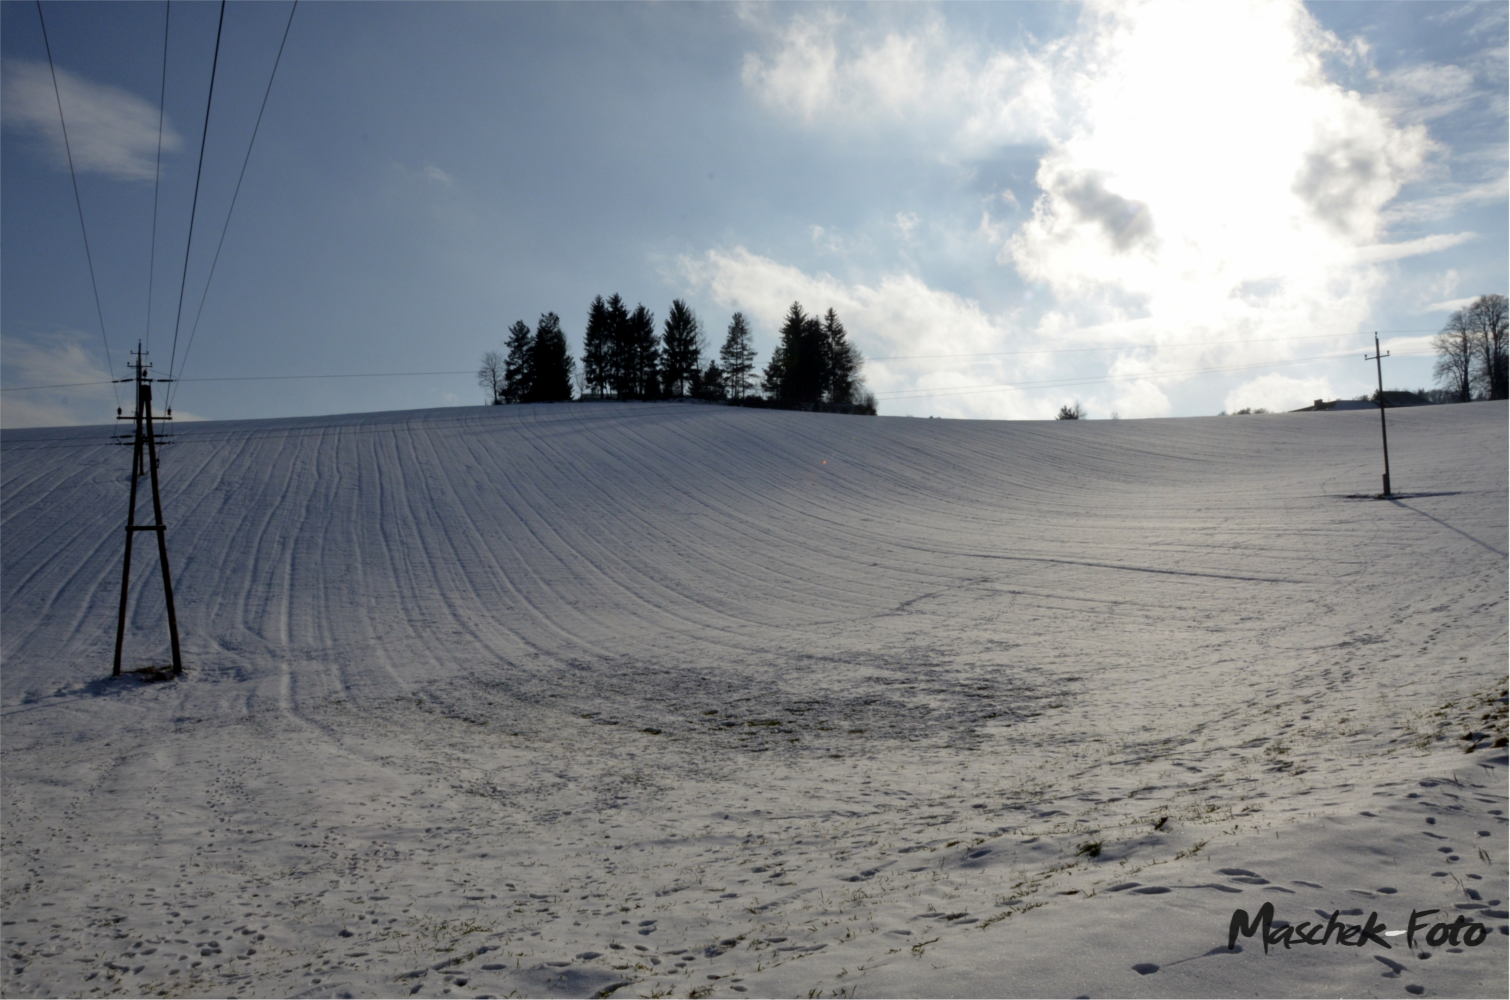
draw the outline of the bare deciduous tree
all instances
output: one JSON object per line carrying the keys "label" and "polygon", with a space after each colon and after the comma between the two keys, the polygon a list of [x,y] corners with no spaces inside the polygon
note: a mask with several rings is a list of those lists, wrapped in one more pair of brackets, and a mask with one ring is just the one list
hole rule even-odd
{"label": "bare deciduous tree", "polygon": [[1510,364],[1506,359],[1510,340],[1507,336],[1507,299],[1501,295],[1484,295],[1468,306],[1452,313],[1442,331],[1434,336],[1432,345],[1438,356],[1433,375],[1452,401],[1465,402],[1472,400],[1476,390],[1478,398],[1503,399],[1510,395]]}
{"label": "bare deciduous tree", "polygon": [[1507,363],[1507,322],[1507,298],[1501,295],[1486,295],[1480,297],[1463,311],[1473,344],[1473,380],[1482,397],[1490,399],[1504,399],[1509,395],[1510,367]]}
{"label": "bare deciduous tree", "polygon": [[498,351],[486,351],[482,357],[481,364],[477,374],[478,382],[488,395],[488,401],[491,406],[502,402],[502,395],[505,383],[505,359]]}
{"label": "bare deciduous tree", "polygon": [[1473,345],[1466,310],[1458,310],[1452,313],[1442,331],[1433,337],[1432,346],[1438,356],[1433,371],[1434,380],[1444,387],[1453,402],[1471,402],[1473,386]]}

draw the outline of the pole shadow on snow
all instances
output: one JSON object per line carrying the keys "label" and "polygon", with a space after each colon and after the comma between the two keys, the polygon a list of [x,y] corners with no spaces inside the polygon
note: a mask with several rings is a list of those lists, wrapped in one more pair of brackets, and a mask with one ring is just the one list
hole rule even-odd
{"label": "pole shadow on snow", "polygon": [[1404,499],[1414,499],[1431,497],[1454,496],[1461,495],[1461,491],[1442,492],[1393,493],[1388,495],[1384,494],[1349,494],[1341,496],[1340,499],[1349,500],[1381,500],[1398,501]]}
{"label": "pole shadow on snow", "polygon": [[1414,512],[1433,521],[1501,557],[1507,556],[1506,552],[1478,539],[1464,531],[1439,518],[1401,501],[1421,496],[1455,495],[1453,494],[1408,494],[1388,498],[1397,506]]}

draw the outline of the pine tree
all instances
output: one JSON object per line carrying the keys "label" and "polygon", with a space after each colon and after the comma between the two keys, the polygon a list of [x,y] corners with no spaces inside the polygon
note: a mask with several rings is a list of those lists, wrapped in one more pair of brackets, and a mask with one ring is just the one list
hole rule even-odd
{"label": "pine tree", "polygon": [[528,395],[533,381],[530,366],[534,338],[528,325],[521,320],[516,322],[509,328],[509,336],[506,342],[507,352],[505,362],[502,398],[508,403],[519,403],[524,401]]}
{"label": "pine tree", "polygon": [[657,375],[657,364],[659,356],[659,339],[656,334],[653,313],[638,303],[636,309],[629,315],[622,340],[624,345],[624,368],[622,375],[627,392],[621,389],[620,398],[658,398],[660,394],[660,381]]}
{"label": "pine tree", "polygon": [[807,316],[798,302],[793,302],[780,330],[780,342],[766,370],[763,387],[768,395],[782,401],[808,403],[822,401],[829,378],[827,339],[823,324],[817,317]]}
{"label": "pine tree", "polygon": [[700,322],[693,311],[681,299],[674,299],[664,324],[661,354],[661,381],[667,395],[677,397],[687,394],[693,379],[701,371],[701,356],[704,345]]}
{"label": "pine tree", "polygon": [[606,302],[607,329],[609,346],[607,366],[605,372],[609,384],[618,399],[632,398],[632,351],[630,343],[629,313],[621,297],[615,292]]}
{"label": "pine tree", "polygon": [[599,399],[604,395],[612,383],[612,351],[613,341],[609,308],[601,296],[596,296],[590,306],[588,321],[584,335],[582,364],[584,380],[589,391]]}
{"label": "pine tree", "polygon": [[742,400],[750,390],[756,352],[752,346],[751,333],[741,312],[736,312],[731,320],[725,341],[720,351],[724,388],[730,399]]}
{"label": "pine tree", "polygon": [[800,362],[802,330],[807,318],[798,302],[793,302],[778,334],[780,339],[763,373],[762,388],[768,398],[785,401],[795,397],[791,396],[793,372]]}
{"label": "pine tree", "polygon": [[831,370],[827,337],[821,320],[816,316],[810,316],[803,321],[801,335],[801,349],[797,363],[791,366],[788,377],[793,399],[802,402],[818,402],[823,400],[828,392]]}
{"label": "pine tree", "polygon": [[823,324],[826,342],[828,366],[828,398],[830,402],[847,404],[856,402],[856,395],[860,388],[859,371],[864,362],[863,356],[847,339],[846,332],[835,311],[831,307],[826,313]]}
{"label": "pine tree", "polygon": [[560,327],[559,317],[552,311],[540,316],[531,351],[529,368],[532,376],[525,401],[536,402],[569,401],[572,397],[572,387],[574,360],[569,353],[565,337]]}
{"label": "pine tree", "polygon": [[716,361],[710,361],[706,369],[700,372],[695,373],[693,391],[694,397],[707,400],[721,400],[726,398],[726,385],[724,373]]}
{"label": "pine tree", "polygon": [[859,371],[864,359],[849,341],[835,310],[829,309],[823,319],[805,314],[797,301],[790,308],[780,330],[780,342],[765,370],[763,388],[770,397],[786,402],[809,403],[824,402],[854,404],[862,389]]}

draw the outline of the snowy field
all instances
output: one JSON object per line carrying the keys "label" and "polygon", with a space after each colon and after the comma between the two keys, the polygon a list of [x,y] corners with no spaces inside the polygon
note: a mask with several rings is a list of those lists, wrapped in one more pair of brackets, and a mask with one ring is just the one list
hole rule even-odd
{"label": "snowy field", "polygon": [[[1390,412],[1395,501],[1380,501],[1378,415],[1359,412],[1140,421],[997,423],[799,414],[691,405],[578,403],[183,425],[163,461],[165,508],[188,674],[176,683],[110,678],[129,460],[99,426],[3,434],[2,684],[4,996],[908,996],[1506,996],[1506,687],[1507,653],[1507,408],[1502,402]],[[1226,945],[1232,911],[1272,902],[1277,921],[1405,926],[1413,908],[1486,924],[1483,943],[1339,946]],[[128,668],[165,662],[168,642],[153,548],[141,535],[133,577]]]}

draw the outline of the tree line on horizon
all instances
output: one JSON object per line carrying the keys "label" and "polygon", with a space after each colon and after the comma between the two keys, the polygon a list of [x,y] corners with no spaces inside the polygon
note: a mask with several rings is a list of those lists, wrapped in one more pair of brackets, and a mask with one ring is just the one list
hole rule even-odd
{"label": "tree line on horizon", "polygon": [[831,406],[855,412],[876,413],[874,396],[865,391],[861,372],[864,360],[832,307],[821,317],[806,314],[799,302],[793,302],[780,329],[778,344],[759,379],[760,394],[756,392],[755,351],[749,324],[741,312],[734,312],[716,359],[710,356],[700,319],[682,299],[675,299],[658,333],[653,313],[640,303],[631,311],[620,295],[596,296],[589,307],[580,366],[570,353],[556,313],[543,313],[533,331],[522,319],[510,327],[504,351],[485,351],[476,377],[491,404],[564,401],[580,399],[649,400],[691,398],[748,405]]}

